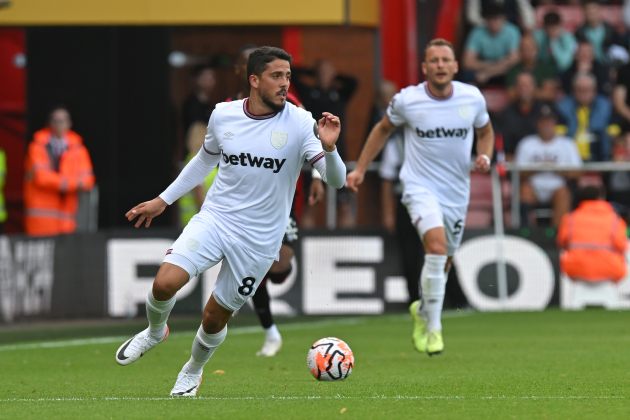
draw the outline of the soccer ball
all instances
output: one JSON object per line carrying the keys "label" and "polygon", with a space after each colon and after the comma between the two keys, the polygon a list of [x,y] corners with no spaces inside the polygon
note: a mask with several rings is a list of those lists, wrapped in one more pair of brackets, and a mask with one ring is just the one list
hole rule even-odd
{"label": "soccer ball", "polygon": [[315,342],[308,352],[307,363],[309,369],[311,373],[317,380],[324,381],[344,380],[349,376],[354,366],[354,356],[352,351],[346,343],[338,338],[328,337]]}

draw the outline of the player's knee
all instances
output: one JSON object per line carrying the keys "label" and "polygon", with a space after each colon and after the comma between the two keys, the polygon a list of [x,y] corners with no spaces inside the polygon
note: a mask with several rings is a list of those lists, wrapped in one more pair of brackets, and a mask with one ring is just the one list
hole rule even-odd
{"label": "player's knee", "polygon": [[230,317],[228,315],[226,320],[226,317],[216,312],[211,311],[206,308],[203,314],[202,323],[204,331],[209,334],[215,334],[221,331],[225,326]]}
{"label": "player's knee", "polygon": [[271,272],[271,271],[267,273],[266,278],[274,284],[279,284],[283,283],[290,274],[292,270],[292,264],[289,263],[287,268],[283,271],[279,272]]}
{"label": "player's knee", "polygon": [[153,295],[156,300],[161,301],[169,300],[177,293],[178,289],[176,286],[163,277],[157,277],[153,284]]}
{"label": "player's knee", "polygon": [[447,247],[445,242],[437,239],[430,240],[425,240],[425,252],[428,254],[443,255],[447,255]]}

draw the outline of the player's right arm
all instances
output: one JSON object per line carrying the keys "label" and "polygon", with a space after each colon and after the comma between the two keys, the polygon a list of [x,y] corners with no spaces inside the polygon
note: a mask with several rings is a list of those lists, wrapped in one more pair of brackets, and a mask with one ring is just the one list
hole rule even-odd
{"label": "player's right arm", "polygon": [[347,177],[347,187],[358,193],[358,187],[363,181],[368,166],[383,148],[386,144],[387,140],[395,129],[406,122],[404,98],[404,90],[395,95],[388,106],[386,114],[375,126],[370,133],[358,161],[356,167]]}
{"label": "player's right arm", "polygon": [[382,120],[377,123],[370,133],[365,145],[358,160],[356,168],[347,176],[347,186],[355,192],[358,192],[358,187],[363,181],[368,166],[383,148],[391,134],[396,128],[392,123],[387,115],[385,115]]}
{"label": "player's right arm", "polygon": [[214,133],[214,120],[215,112],[213,112],[208,125],[207,134],[202,147],[197,154],[185,167],[173,183],[161,194],[156,198],[150,201],[142,203],[130,210],[126,215],[129,221],[133,221],[136,217],[140,216],[134,227],[139,228],[146,219],[145,227],[149,227],[152,220],[163,212],[167,206],[171,204],[198,185],[202,182],[219,163],[220,159],[220,151]]}

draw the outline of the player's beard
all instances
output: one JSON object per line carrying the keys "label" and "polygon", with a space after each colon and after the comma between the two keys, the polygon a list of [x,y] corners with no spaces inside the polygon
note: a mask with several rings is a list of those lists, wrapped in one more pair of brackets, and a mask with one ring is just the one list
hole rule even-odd
{"label": "player's beard", "polygon": [[280,112],[284,110],[286,104],[286,100],[280,104],[273,102],[273,97],[270,95],[264,94],[263,96],[262,94],[262,99],[263,103],[269,107],[273,112]]}

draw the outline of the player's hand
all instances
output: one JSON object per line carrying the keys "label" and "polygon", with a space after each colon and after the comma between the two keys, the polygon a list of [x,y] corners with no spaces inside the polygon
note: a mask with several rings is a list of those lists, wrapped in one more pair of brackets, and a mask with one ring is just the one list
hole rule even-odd
{"label": "player's hand", "polygon": [[319,120],[318,124],[318,128],[319,136],[323,148],[326,152],[330,152],[334,151],[336,147],[335,145],[340,133],[340,119],[332,114],[327,112],[322,113],[323,118]]}
{"label": "player's hand", "polygon": [[357,193],[358,191],[358,186],[362,184],[364,179],[364,172],[363,172],[356,169],[354,171],[350,172],[347,176],[347,182],[346,186],[354,192]]}
{"label": "player's hand", "polygon": [[325,189],[323,183],[321,179],[313,178],[310,187],[308,202],[309,205],[312,206],[323,200],[325,196]]}
{"label": "player's hand", "polygon": [[149,227],[153,218],[157,217],[159,215],[164,211],[167,206],[167,204],[162,198],[158,197],[150,201],[142,203],[130,210],[130,211],[125,214],[129,221],[133,221],[137,216],[141,216],[138,220],[135,225],[136,228],[140,227],[146,219],[146,223],[145,227]]}
{"label": "player's hand", "polygon": [[484,155],[479,155],[476,160],[475,165],[475,170],[479,172],[486,173],[490,172],[490,161],[488,157]]}

